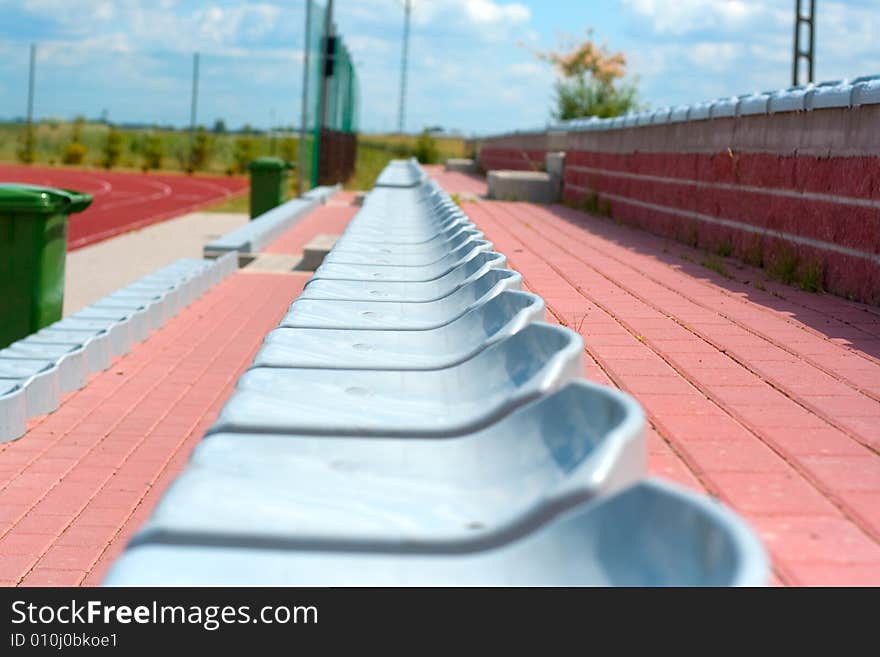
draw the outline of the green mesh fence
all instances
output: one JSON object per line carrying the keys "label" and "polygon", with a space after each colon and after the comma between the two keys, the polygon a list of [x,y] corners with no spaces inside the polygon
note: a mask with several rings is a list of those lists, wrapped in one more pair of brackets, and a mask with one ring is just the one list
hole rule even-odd
{"label": "green mesh fence", "polygon": [[323,73],[323,57],[322,48],[326,16],[326,9],[312,0],[307,0],[306,41],[306,61],[308,66],[303,131],[304,138],[302,147],[304,150],[302,180],[312,187],[317,186],[320,152],[320,102],[321,80]]}
{"label": "green mesh fence", "polygon": [[[307,25],[308,77],[305,119],[304,162],[303,180],[313,187],[317,185],[321,166],[321,129],[345,133],[357,132],[358,102],[358,85],[356,72],[350,53],[341,36],[335,36],[328,41],[325,37],[326,21],[326,8],[313,0],[307,0]],[[325,48],[332,63],[325,68]],[[325,82],[324,96],[322,99],[322,78]],[[322,104],[324,120],[321,122]]]}

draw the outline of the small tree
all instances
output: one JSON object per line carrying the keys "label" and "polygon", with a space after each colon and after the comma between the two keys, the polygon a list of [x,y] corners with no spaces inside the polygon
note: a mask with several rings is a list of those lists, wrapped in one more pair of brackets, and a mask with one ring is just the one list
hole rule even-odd
{"label": "small tree", "polygon": [[163,141],[160,135],[156,134],[149,134],[144,138],[142,154],[142,167],[144,170],[155,169],[160,169],[162,165],[162,160],[165,154]]}
{"label": "small tree", "polygon": [[235,140],[233,147],[234,172],[239,173],[245,173],[250,162],[256,158],[258,150],[258,145],[256,140],[250,133],[249,126],[245,126],[242,132]]}
{"label": "small tree", "polygon": [[17,156],[20,161],[25,164],[32,164],[36,158],[36,139],[35,130],[33,124],[27,123],[22,136],[21,144],[17,152]]}
{"label": "small tree", "polygon": [[438,162],[440,157],[436,141],[426,128],[420,135],[413,151],[413,155],[421,164],[432,164]]}
{"label": "small tree", "polygon": [[223,134],[227,131],[226,127],[225,120],[221,118],[215,120],[212,130],[215,134]]}
{"label": "small tree", "polygon": [[82,117],[77,117],[73,123],[71,135],[71,140],[65,147],[62,156],[62,160],[63,164],[80,165],[85,161],[87,150],[81,141],[82,128],[86,120]]}
{"label": "small tree", "polygon": [[209,162],[213,145],[213,143],[205,128],[200,126],[194,138],[190,155],[190,170],[194,171],[206,168]]}
{"label": "small tree", "polygon": [[559,51],[552,51],[535,53],[538,58],[553,64],[560,76],[555,85],[556,107],[551,114],[558,120],[595,116],[602,118],[621,115],[637,108],[637,90],[634,82],[627,83],[623,81],[626,71],[626,56],[622,52],[610,53],[606,44],[599,46],[591,38],[592,32],[588,31],[586,40],[578,45],[570,37]]}
{"label": "small tree", "polygon": [[293,138],[288,137],[281,140],[280,145],[280,154],[282,159],[289,162],[296,162],[298,158],[298,140]]}
{"label": "small tree", "polygon": [[104,153],[103,166],[109,170],[118,164],[125,145],[125,135],[114,126],[111,126],[108,132],[105,144]]}

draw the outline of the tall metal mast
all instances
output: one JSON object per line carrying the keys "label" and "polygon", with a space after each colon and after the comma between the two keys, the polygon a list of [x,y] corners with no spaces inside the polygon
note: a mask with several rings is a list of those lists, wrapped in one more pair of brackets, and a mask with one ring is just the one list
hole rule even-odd
{"label": "tall metal mast", "polygon": [[[815,8],[816,0],[795,0],[794,50],[792,84],[794,86],[814,81]],[[807,78],[805,82],[801,82],[801,60],[806,60],[807,72]],[[802,28],[807,25],[806,44],[802,45]],[[808,9],[809,13],[805,14],[803,9]]]}
{"label": "tall metal mast", "polygon": [[412,5],[411,0],[404,0],[404,28],[402,52],[400,90],[398,121],[398,132],[403,135],[405,124],[405,113],[406,91],[408,60],[408,49],[410,26],[410,20]]}

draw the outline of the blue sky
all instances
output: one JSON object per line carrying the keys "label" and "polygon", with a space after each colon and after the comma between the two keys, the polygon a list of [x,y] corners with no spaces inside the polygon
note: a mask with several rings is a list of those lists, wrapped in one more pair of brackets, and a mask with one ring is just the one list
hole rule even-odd
{"label": "blue sky", "polygon": [[[545,125],[551,105],[554,74],[549,66],[536,60],[531,51],[553,48],[564,35],[581,36],[591,27],[596,38],[629,55],[629,73],[638,79],[641,101],[653,107],[783,87],[790,83],[793,1],[789,0],[414,0],[407,120],[410,132],[432,124],[472,135]],[[193,50],[203,53],[199,121],[209,125],[221,117],[230,125],[298,122],[304,0],[231,1],[143,0],[0,0],[0,117],[21,116],[25,113],[28,43],[39,43],[35,110],[37,117],[108,114],[110,120],[186,124],[189,116],[189,80]],[[336,22],[358,65],[361,87],[360,124],[366,132],[396,129],[402,13],[402,0],[336,0]],[[880,72],[880,40],[875,37],[880,18],[879,0],[817,0],[817,78],[834,79]]]}

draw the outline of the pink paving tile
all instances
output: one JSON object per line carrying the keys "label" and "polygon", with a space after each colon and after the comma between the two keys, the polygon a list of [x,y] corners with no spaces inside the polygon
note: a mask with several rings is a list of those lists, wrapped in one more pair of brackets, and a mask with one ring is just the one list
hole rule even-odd
{"label": "pink paving tile", "polygon": [[791,427],[783,427],[775,428],[769,435],[769,439],[775,447],[785,454],[789,458],[793,460],[808,456],[850,456],[859,457],[867,452],[866,448],[850,438],[835,428],[826,426],[812,428],[806,431],[802,429]]}
{"label": "pink paving tile", "polygon": [[485,178],[479,175],[445,171],[444,167],[433,165],[425,165],[426,172],[440,184],[445,190],[452,194],[468,194],[485,196],[487,193],[487,186]]}
{"label": "pink paving tile", "polygon": [[[214,288],[115,363],[113,368],[96,376],[86,387],[66,399],[60,411],[43,419],[34,429],[52,440],[33,450],[29,434],[0,449],[0,463],[20,469],[32,461],[40,465],[16,473],[0,492],[9,519],[0,524],[0,555],[4,544],[10,548],[5,562],[0,561],[0,577],[34,585],[78,584],[104,554],[116,554],[135,527],[119,532],[131,517],[141,524],[152,505],[172,479],[161,474],[181,465],[237,379],[248,364],[266,333],[276,324],[300,290],[306,278],[280,274],[238,273]],[[64,413],[68,402],[78,413]],[[187,396],[193,390],[201,392],[192,400]],[[40,462],[42,453],[56,455]]]}
{"label": "pink paving tile", "polygon": [[849,513],[857,516],[872,536],[880,536],[880,495],[873,491],[868,492],[847,490],[841,491],[836,490],[833,496],[845,505]]}
{"label": "pink paving tile", "polygon": [[880,566],[880,547],[850,523],[841,518],[829,516],[780,516],[772,518],[764,517],[751,517],[750,522],[758,531],[770,551],[787,554],[787,563],[802,563],[872,564]]}
{"label": "pink paving tile", "polygon": [[739,511],[753,515],[790,515],[794,514],[815,515],[837,515],[837,510],[826,497],[791,468],[782,468],[780,463],[780,468],[774,472],[709,472],[705,474],[706,480],[714,485],[720,497]]}
{"label": "pink paving tile", "polygon": [[880,459],[864,449],[864,453],[857,456],[810,456],[799,459],[799,463],[808,471],[817,478],[834,482],[833,490],[848,491],[873,492],[876,496],[877,504],[880,508]]}
{"label": "pink paving tile", "polygon": [[86,571],[74,570],[65,570],[40,567],[35,568],[27,574],[21,582],[21,586],[44,587],[66,587],[79,585],[86,574]]}
{"label": "pink paving tile", "polygon": [[825,562],[815,563],[793,564],[789,571],[792,583],[799,586],[844,587],[880,587],[880,563],[868,564],[830,564]]}
{"label": "pink paving tile", "polygon": [[719,441],[693,441],[681,444],[680,448],[694,468],[703,473],[727,472],[778,473],[783,466],[778,457],[771,449],[756,439]]}
{"label": "pink paving tile", "polygon": [[302,253],[303,247],[317,234],[341,234],[359,209],[349,201],[339,201],[332,197],[328,202],[309,213],[296,224],[264,249],[265,253],[273,253],[296,254]]}
{"label": "pink paving tile", "polygon": [[[860,487],[871,485],[880,439],[880,410],[871,394],[880,393],[880,360],[865,358],[837,341],[829,322],[843,335],[843,318],[856,312],[851,302],[785,289],[785,298],[757,291],[750,286],[705,273],[699,251],[563,208],[492,202],[468,204],[468,213],[530,283],[530,289],[551,299],[561,309],[591,308],[582,324],[588,349],[621,386],[628,375],[646,375],[635,384],[650,419],[665,435],[648,440],[652,473],[696,481],[693,471],[705,472],[703,483],[750,517],[775,518],[810,515],[831,518],[824,531],[841,540],[854,532],[875,546],[878,537],[875,506]],[[649,388],[650,378],[664,375],[651,352],[662,355],[693,388],[693,394],[663,394]],[[804,568],[793,569],[791,547],[784,545],[773,552],[781,582],[796,583]],[[819,555],[833,572],[847,579],[832,557],[833,539]],[[806,457],[839,457],[844,459],[801,462]],[[842,472],[851,474],[850,484],[837,483]],[[593,337],[589,332],[593,326],[603,327]]]}
{"label": "pink paving tile", "polygon": [[705,492],[705,488],[685,463],[672,452],[670,451],[664,453],[648,453],[648,470],[653,475],[662,477],[673,481],[681,485],[701,493]]}

